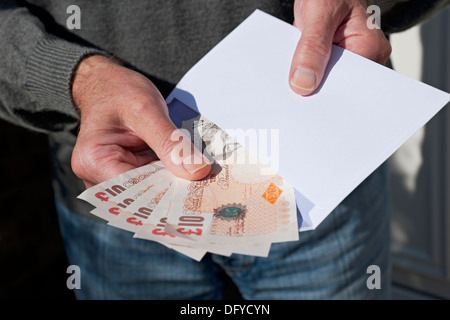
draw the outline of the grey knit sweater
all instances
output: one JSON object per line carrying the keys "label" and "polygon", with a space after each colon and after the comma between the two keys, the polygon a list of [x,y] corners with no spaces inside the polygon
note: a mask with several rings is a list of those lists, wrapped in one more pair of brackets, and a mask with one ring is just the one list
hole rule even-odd
{"label": "grey knit sweater", "polygon": [[[150,0],[135,0],[131,1],[107,0],[98,1],[86,0],[31,0],[27,1],[0,0],[0,117],[6,120],[30,129],[49,134],[54,157],[54,188],[57,196],[68,208],[87,216],[91,208],[83,202],[76,200],[76,196],[84,189],[83,183],[75,177],[70,167],[71,152],[76,139],[79,118],[73,106],[70,91],[70,83],[73,70],[82,57],[90,53],[101,52],[117,56],[129,66],[149,77],[166,96],[184,74],[208,51],[257,8],[289,22],[293,21],[292,8],[293,1],[287,0]],[[381,6],[384,14],[382,24],[386,32],[401,30],[411,26],[449,3],[450,0],[380,0],[372,2]],[[81,9],[81,29],[70,30],[66,26],[66,21],[71,13],[67,13],[67,8],[74,3]]]}

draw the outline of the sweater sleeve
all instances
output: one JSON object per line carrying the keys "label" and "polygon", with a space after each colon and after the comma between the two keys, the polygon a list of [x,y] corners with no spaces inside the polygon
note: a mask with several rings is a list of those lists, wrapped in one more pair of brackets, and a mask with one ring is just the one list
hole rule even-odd
{"label": "sweater sleeve", "polygon": [[397,4],[399,3],[409,1],[407,0],[370,0],[368,1],[369,5],[375,5],[379,6],[382,14],[383,14],[388,11]]}
{"label": "sweater sleeve", "polygon": [[400,32],[412,27],[424,21],[450,4],[450,0],[373,0],[369,0],[369,4],[379,5],[381,12],[381,27],[385,33],[389,34],[391,33]]}
{"label": "sweater sleeve", "polygon": [[81,59],[87,55],[103,53],[97,49],[60,38],[46,32],[43,22],[31,13],[28,8],[19,6],[16,1],[0,0],[0,117],[8,121],[27,128],[33,130],[47,133],[72,130],[78,126],[78,115],[74,107],[71,95],[71,78],[74,70]]}

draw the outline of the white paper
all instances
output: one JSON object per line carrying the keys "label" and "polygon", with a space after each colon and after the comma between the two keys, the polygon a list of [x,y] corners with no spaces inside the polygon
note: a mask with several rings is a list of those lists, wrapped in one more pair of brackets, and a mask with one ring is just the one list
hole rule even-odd
{"label": "white paper", "polygon": [[[182,109],[184,104],[197,111],[223,129],[257,130],[262,129],[279,131],[279,163],[267,163],[296,188],[298,206],[302,216],[300,230],[315,229],[327,215],[371,173],[399,148],[409,137],[433,117],[450,99],[450,95],[405,76],[341,48],[334,46],[325,80],[319,90],[313,96],[303,97],[291,91],[288,82],[288,75],[294,50],[301,35],[298,29],[261,11],[257,10],[205,56],[186,74],[168,98],[169,109],[190,113],[195,111]],[[248,145],[239,135],[234,137],[258,157],[260,151],[257,146]],[[175,120],[177,112],[172,112]]]}

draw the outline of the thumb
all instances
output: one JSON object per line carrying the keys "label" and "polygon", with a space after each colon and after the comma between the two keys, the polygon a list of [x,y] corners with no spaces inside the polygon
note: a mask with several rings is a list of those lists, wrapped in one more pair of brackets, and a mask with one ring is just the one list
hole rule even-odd
{"label": "thumb", "polygon": [[341,17],[340,11],[326,6],[316,6],[309,1],[303,1],[300,6],[296,7],[295,17],[296,16],[295,25],[303,32],[295,50],[290,70],[290,74],[289,81],[291,89],[295,92],[302,95],[307,95],[312,93],[318,88],[323,78],[330,57],[334,35],[339,25],[344,17]]}
{"label": "thumb", "polygon": [[176,127],[170,119],[166,111],[168,107],[164,106],[166,108],[158,108],[159,111],[152,110],[152,113],[140,113],[141,117],[134,128],[136,133],[140,136],[155,153],[171,173],[178,177],[190,180],[198,180],[203,178],[211,171],[211,163],[191,142],[190,138]]}

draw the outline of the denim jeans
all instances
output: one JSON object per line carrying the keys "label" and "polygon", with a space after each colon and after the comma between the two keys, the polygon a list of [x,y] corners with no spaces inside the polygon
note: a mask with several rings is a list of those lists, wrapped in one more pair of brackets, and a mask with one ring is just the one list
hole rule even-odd
{"label": "denim jeans", "polygon": [[[81,289],[75,289],[77,299],[224,299],[224,278],[231,277],[244,299],[388,299],[390,282],[389,249],[389,208],[386,165],[382,165],[334,210],[315,230],[299,233],[300,241],[273,244],[267,258],[232,254],[231,258],[208,253],[200,263],[154,242],[132,238],[132,233],[118,229],[71,212],[58,201],[56,201],[60,224],[69,263],[80,267]],[[367,282],[372,273],[367,270],[372,264],[379,267],[381,289],[369,288]]]}

